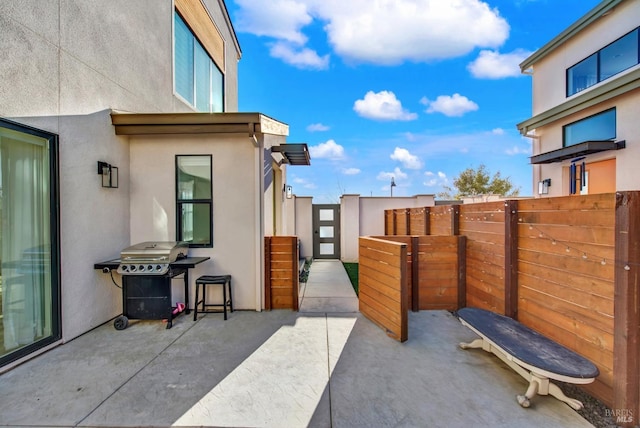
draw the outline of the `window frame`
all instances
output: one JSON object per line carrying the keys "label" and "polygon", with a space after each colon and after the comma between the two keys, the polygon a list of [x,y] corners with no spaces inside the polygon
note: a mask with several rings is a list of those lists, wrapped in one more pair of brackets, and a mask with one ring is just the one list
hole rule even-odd
{"label": "window frame", "polygon": [[[175,154],[175,190],[176,212],[176,240],[181,242],[183,237],[182,224],[182,207],[186,204],[200,204],[209,206],[209,232],[208,243],[189,243],[189,248],[213,248],[213,158],[212,154]],[[211,193],[209,199],[203,198],[191,198],[193,199],[180,198],[179,160],[186,157],[208,157],[209,161],[209,173],[211,185]]]}
{"label": "window frame", "polygon": [[58,135],[5,119],[0,117],[0,126],[11,130],[28,134],[48,140],[49,148],[48,158],[49,166],[49,199],[50,252],[51,298],[51,334],[5,355],[0,357],[0,367],[4,366],[25,357],[62,339],[62,312],[61,289],[60,226],[60,214],[59,139]]}
{"label": "window frame", "polygon": [[[187,20],[178,12],[175,8],[172,22],[173,27],[173,89],[174,95],[198,112],[213,113],[225,112],[225,89],[226,81],[224,72],[218,66],[208,51],[195,34],[189,25]],[[177,90],[176,79],[177,75],[176,70],[176,63],[177,59],[176,50],[176,20],[179,19],[189,32],[192,38],[193,51],[191,57],[192,61],[191,68],[193,75],[191,79],[192,86],[191,91],[192,102]],[[204,111],[198,109],[198,68],[197,63],[198,47],[204,52],[209,61],[208,74],[208,101],[207,99],[208,110]],[[220,77],[220,87],[213,88],[214,78],[213,80],[214,72],[218,73]],[[213,109],[218,103],[214,102],[214,99],[220,99],[220,111]],[[218,90],[221,94],[215,94]]]}
{"label": "window frame", "polygon": [[[565,93],[567,98],[582,92],[587,89],[611,78],[640,64],[640,27],[636,27],[610,43],[580,60],[565,70]],[[617,43],[634,32],[636,33],[636,43],[637,47],[636,58],[636,63],[609,76],[601,79],[602,60],[601,62],[601,52]],[[573,69],[594,55],[596,56],[596,81],[594,83],[574,92],[570,92],[570,81],[569,76],[572,69]]]}

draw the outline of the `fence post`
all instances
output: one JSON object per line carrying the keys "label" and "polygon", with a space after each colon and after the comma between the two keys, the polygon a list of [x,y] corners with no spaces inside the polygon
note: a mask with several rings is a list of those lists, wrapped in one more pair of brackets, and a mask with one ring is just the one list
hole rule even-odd
{"label": "fence post", "polygon": [[298,243],[297,237],[293,236],[291,239],[291,247],[292,261],[291,259],[292,278],[293,310],[297,312],[299,309],[299,270],[298,266],[299,262]]}
{"label": "fence post", "polygon": [[414,313],[419,311],[419,267],[419,236],[411,236],[411,253],[412,263],[411,284],[412,288],[411,293],[412,298],[411,305],[411,309]]}
{"label": "fence post", "polygon": [[466,307],[466,236],[459,236],[458,241],[458,308],[459,309]]}
{"label": "fence post", "polygon": [[636,426],[640,417],[640,317],[638,308],[640,308],[640,239],[640,192],[617,192],[616,197],[615,220],[615,250],[614,299],[614,354],[613,373],[614,411],[619,411],[626,416],[630,416],[631,421],[626,421],[622,426]]}
{"label": "fence post", "polygon": [[451,216],[451,235],[459,235],[459,224],[460,210],[460,206],[458,205],[452,205]]}
{"label": "fence post", "polygon": [[264,244],[265,270],[264,274],[265,298],[265,310],[272,310],[271,301],[271,237],[265,236]]}
{"label": "fence post", "polygon": [[517,267],[518,253],[518,202],[514,200],[507,200],[505,203],[505,269],[504,277],[505,297],[504,307],[505,315],[517,320],[518,316],[518,271]]}
{"label": "fence post", "polygon": [[430,228],[431,230],[430,223],[430,218],[431,208],[429,207],[424,207],[424,234],[426,235],[430,235],[431,233]]}

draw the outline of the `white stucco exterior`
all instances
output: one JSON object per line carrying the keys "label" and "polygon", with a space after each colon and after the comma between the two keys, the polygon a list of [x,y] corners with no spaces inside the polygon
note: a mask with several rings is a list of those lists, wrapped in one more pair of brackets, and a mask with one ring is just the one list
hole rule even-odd
{"label": "white stucco exterior", "polygon": [[[608,182],[603,188],[608,192],[620,190],[637,190],[640,186],[640,172],[636,165],[640,151],[640,123],[637,119],[640,109],[640,65],[636,65],[567,98],[567,70],[571,67],[640,26],[640,0],[624,0],[613,6],[611,0],[606,0],[534,54],[521,65],[524,71],[531,72],[533,89],[532,118],[517,125],[523,135],[532,136],[533,156],[544,154],[563,148],[563,130],[564,126],[612,108],[616,109],[616,132],[615,141],[625,141],[626,148],[619,150],[610,150],[587,154],[585,159],[587,171],[595,165],[609,161],[613,173],[598,175],[598,182]],[[533,186],[537,195],[538,182],[545,179],[551,179],[548,196],[569,195],[569,169],[571,158],[559,161],[533,165]],[[590,193],[594,191],[591,183],[586,191]]]}
{"label": "white stucco exterior", "polygon": [[[116,135],[110,114],[114,111],[136,113],[193,113],[194,109],[173,92],[173,0],[3,0],[0,4],[0,51],[7,53],[0,62],[0,116],[59,136],[60,192],[62,339],[67,341],[107,321],[122,312],[121,291],[113,285],[109,276],[93,269],[94,263],[119,257],[120,250],[134,243],[150,240],[175,240],[175,154],[211,154],[213,159],[213,249],[192,249],[189,254],[213,258],[191,272],[192,283],[200,273],[229,273],[233,276],[234,307],[259,311],[262,307],[263,238],[266,232],[282,230],[282,193],[278,187],[284,180],[284,169],[272,164],[274,179],[270,182],[265,181],[265,165],[272,162],[268,150],[272,145],[284,144],[289,126],[263,115],[261,131],[255,134],[144,135],[140,136]],[[224,43],[224,89],[225,111],[234,113],[238,108],[237,63],[241,55],[223,0],[202,0]],[[102,188],[97,169],[97,161],[103,161],[119,168],[119,188]],[[181,298],[182,287],[175,286],[176,299]]]}

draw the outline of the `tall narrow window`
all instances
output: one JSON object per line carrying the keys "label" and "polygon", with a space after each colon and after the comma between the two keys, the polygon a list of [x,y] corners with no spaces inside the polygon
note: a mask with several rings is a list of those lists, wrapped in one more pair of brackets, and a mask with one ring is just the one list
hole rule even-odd
{"label": "tall narrow window", "polygon": [[174,78],[175,92],[199,112],[224,112],[224,81],[223,74],[206,50],[194,35],[186,23],[176,11],[174,17]]}
{"label": "tall narrow window", "polygon": [[0,366],[13,361],[60,338],[59,321],[59,278],[57,196],[57,136],[22,126],[8,121],[0,120],[0,298],[2,302],[0,316]]}
{"label": "tall narrow window", "polygon": [[176,197],[177,241],[187,241],[191,247],[212,247],[212,155],[176,155]]}

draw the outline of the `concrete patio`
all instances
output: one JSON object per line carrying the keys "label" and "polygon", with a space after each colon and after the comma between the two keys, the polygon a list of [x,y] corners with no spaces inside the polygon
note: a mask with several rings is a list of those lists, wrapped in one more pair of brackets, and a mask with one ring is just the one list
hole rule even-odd
{"label": "concrete patio", "polygon": [[[339,262],[314,262],[303,298],[303,305],[314,302],[313,308],[297,313],[285,310],[266,312],[235,311],[225,322],[219,314],[208,314],[193,322],[191,316],[180,316],[169,331],[160,321],[132,321],[126,330],[118,331],[109,323],[0,376],[0,426],[232,426],[255,427],[473,427],[539,427],[544,426],[585,427],[592,426],[568,406],[550,397],[536,397],[530,410],[521,408],[514,398],[528,386],[523,379],[496,358],[479,350],[463,351],[456,344],[473,339],[475,335],[446,310],[409,313],[410,338],[404,345],[392,340],[348,304],[339,312],[323,311],[315,298],[330,299],[315,289],[324,275],[332,275],[332,282],[350,287],[338,273],[342,267]],[[336,301],[324,301],[336,311]]]}

